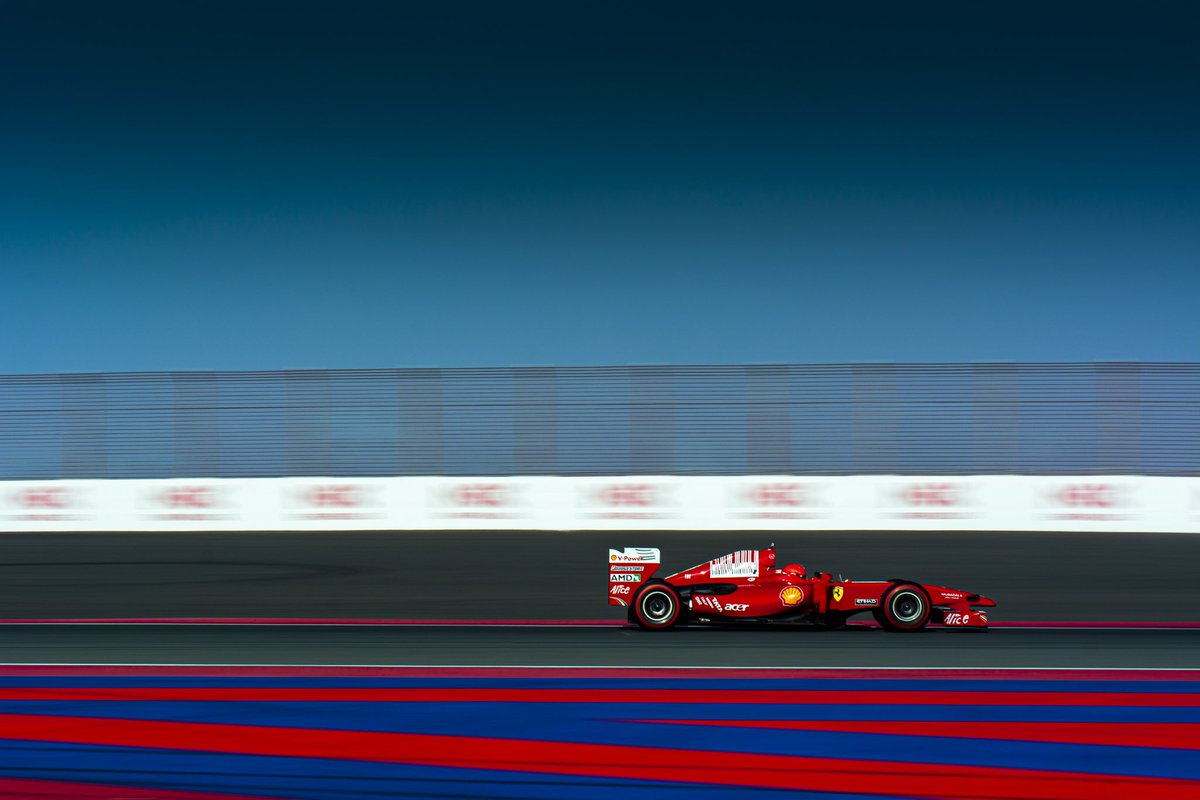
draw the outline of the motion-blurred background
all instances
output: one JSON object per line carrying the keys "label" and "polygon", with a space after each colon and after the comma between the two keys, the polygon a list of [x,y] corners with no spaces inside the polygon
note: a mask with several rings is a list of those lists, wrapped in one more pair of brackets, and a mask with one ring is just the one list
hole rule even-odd
{"label": "motion-blurred background", "polygon": [[[814,7],[804,6],[479,4],[0,3],[0,529],[8,531],[1,599],[17,615],[601,615],[589,566],[614,535],[668,541],[667,559],[697,560],[769,531],[823,568],[920,574],[996,596],[1016,615],[1160,619],[1187,617],[1200,591],[1186,573],[1200,525],[1200,375],[1195,298],[1200,295],[1200,117],[1195,11],[1183,2],[1142,11],[1107,3]],[[547,612],[533,587],[506,589],[507,609],[486,608],[491,568],[551,559],[562,602]],[[473,590],[440,595],[450,564]],[[429,583],[407,584],[411,558],[424,558]]]}
{"label": "motion-blurred background", "polygon": [[1010,474],[1033,475],[1195,475],[1200,473],[1200,366],[1195,363],[1101,363],[876,364],[556,367],[131,373],[0,376],[0,477],[6,479],[328,476],[737,475]]}

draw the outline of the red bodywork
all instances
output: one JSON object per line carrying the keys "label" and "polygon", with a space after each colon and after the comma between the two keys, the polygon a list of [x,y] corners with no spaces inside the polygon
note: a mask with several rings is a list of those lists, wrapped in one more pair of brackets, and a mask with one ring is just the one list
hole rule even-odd
{"label": "red bodywork", "polygon": [[[663,628],[686,622],[712,623],[742,621],[802,622],[837,627],[853,614],[870,611],[885,626],[897,630],[915,630],[930,622],[950,627],[987,628],[987,614],[976,607],[995,607],[994,600],[965,591],[903,579],[859,581],[834,579],[829,573],[807,573],[800,565],[777,566],[774,546],[765,549],[737,551],[659,579],[653,577],[661,565],[657,548],[630,548],[609,551],[609,604],[630,608],[630,620],[648,628]],[[678,602],[676,616],[663,624],[646,624],[655,621],[654,609],[641,609],[638,601],[657,585],[662,603]]]}

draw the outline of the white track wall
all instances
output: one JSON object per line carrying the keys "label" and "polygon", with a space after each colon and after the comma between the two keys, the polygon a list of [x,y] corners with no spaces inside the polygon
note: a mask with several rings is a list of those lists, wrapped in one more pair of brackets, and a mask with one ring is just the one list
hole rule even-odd
{"label": "white track wall", "polygon": [[922,530],[1200,532],[1200,478],[1119,476],[1055,477],[1007,476],[938,477],[884,476],[806,477],[772,476],[702,477],[580,477],[470,478],[422,477],[384,478],[305,478],[25,481],[0,482],[0,532],[79,531],[417,530],[461,529],[536,530]]}

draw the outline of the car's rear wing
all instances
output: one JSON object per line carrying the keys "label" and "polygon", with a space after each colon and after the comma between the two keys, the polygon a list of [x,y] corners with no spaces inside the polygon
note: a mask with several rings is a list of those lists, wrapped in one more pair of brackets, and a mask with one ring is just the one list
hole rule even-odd
{"label": "car's rear wing", "polygon": [[660,552],[658,548],[635,547],[627,547],[621,550],[609,549],[609,605],[628,606],[636,591],[660,568]]}

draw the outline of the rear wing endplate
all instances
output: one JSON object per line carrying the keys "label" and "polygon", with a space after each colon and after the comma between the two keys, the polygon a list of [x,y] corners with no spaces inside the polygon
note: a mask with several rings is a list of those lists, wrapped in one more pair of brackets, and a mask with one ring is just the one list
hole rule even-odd
{"label": "rear wing endplate", "polygon": [[659,548],[635,547],[627,547],[621,550],[609,549],[609,605],[618,606],[628,606],[640,587],[657,571],[661,563]]}

